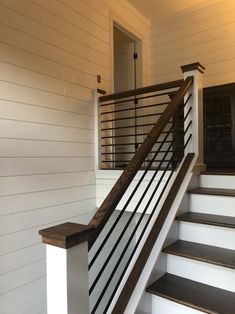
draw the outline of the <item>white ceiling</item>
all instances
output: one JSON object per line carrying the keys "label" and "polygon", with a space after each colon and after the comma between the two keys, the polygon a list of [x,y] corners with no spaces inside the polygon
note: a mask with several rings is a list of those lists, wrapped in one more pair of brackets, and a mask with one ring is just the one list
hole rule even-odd
{"label": "white ceiling", "polygon": [[156,21],[165,17],[198,4],[207,1],[205,0],[128,0],[131,4],[149,19],[152,21]]}

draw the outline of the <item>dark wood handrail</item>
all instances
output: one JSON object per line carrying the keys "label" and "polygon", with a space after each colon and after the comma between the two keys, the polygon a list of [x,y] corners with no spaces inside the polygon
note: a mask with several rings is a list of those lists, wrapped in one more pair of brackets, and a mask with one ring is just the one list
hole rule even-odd
{"label": "dark wood handrail", "polygon": [[150,132],[136,153],[133,157],[131,161],[125,169],[108,195],[88,225],[92,225],[96,228],[89,240],[89,247],[91,247],[114,211],[117,205],[129,186],[131,182],[149,153],[164,129],[170,119],[174,114],[182,103],[183,98],[193,83],[193,77],[187,77],[176,93],[174,97],[171,101]]}
{"label": "dark wood handrail", "polygon": [[136,262],[125,284],[112,312],[114,314],[124,313],[125,310],[131,296],[141,274],[145,266],[154,245],[159,235],[174,201],[177,194],[185,177],[195,155],[193,153],[189,153],[186,157],[172,186],[164,203],[154,224],[146,241]]}
{"label": "dark wood handrail", "polygon": [[182,79],[180,80],[170,81],[170,82],[158,84],[140,88],[135,89],[108,95],[102,96],[99,97],[99,101],[102,102],[124,98],[150,93],[154,92],[161,91],[178,87],[183,84],[184,80]]}

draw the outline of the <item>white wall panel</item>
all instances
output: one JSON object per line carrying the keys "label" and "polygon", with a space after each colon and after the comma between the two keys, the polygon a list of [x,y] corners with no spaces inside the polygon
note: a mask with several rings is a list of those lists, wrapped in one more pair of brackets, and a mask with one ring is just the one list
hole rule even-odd
{"label": "white wall panel", "polygon": [[218,1],[205,1],[204,3],[182,12],[171,16],[160,22],[152,25],[151,32],[151,64],[153,65],[151,75],[151,80],[155,83],[177,79],[182,76],[180,66],[186,64],[199,61],[206,66],[206,71],[204,77],[204,86],[210,86],[234,82],[235,62],[234,52],[235,28],[235,20],[234,16],[235,8],[234,1],[228,0],[222,0]]}
{"label": "white wall panel", "polygon": [[[76,128],[69,128],[62,126],[52,125],[41,122],[42,123],[34,123],[21,121],[17,121],[13,119],[9,120],[2,119],[0,122],[0,127],[2,130],[0,138],[17,139],[26,139],[42,141],[58,141],[62,142],[85,143],[93,143],[93,130],[88,130],[84,127],[80,129],[80,125]],[[81,121],[82,121],[82,117],[79,117]],[[84,119],[89,121],[89,119],[85,119],[86,117]]]}
{"label": "white wall panel", "polygon": [[[88,60],[81,57],[76,52],[68,52],[62,48],[58,48],[51,44],[30,36],[15,29],[3,23],[0,30],[1,38],[1,42],[9,48],[14,48],[23,51],[30,58],[36,57],[40,60],[48,61],[47,66],[53,67],[55,64],[58,70],[60,65],[66,68],[77,70],[81,73],[83,72],[95,75],[98,71],[106,74],[106,79],[108,79],[109,70],[107,66],[100,65],[94,60]],[[29,43],[29,39],[30,41],[32,44]],[[7,58],[7,56],[4,57]]]}
{"label": "white wall panel", "polygon": [[45,292],[42,293],[46,283],[45,275],[39,278],[26,284],[21,286],[20,289],[16,289],[9,291],[9,293],[0,296],[0,300],[1,308],[2,313],[12,314],[12,313],[16,314],[31,313],[45,313],[45,305],[40,301],[46,298]]}
{"label": "white wall panel", "polygon": [[[43,257],[44,259],[44,248],[43,246],[40,242],[39,244],[33,245],[24,249],[15,251],[11,253],[3,255],[0,258],[0,262],[1,266],[0,275],[2,275],[8,273],[17,269],[25,266],[42,259]],[[17,259],[17,263],[15,262]]]}
{"label": "white wall panel", "polygon": [[[78,54],[82,57],[86,59],[91,59],[98,60],[98,63],[102,64],[104,62],[108,66],[108,54],[101,53],[96,50],[89,47],[81,43],[77,40],[74,40],[63,34],[64,29],[61,27],[61,31],[57,31],[32,18],[26,14],[22,15],[18,6],[19,2],[18,1],[12,10],[10,7],[9,1],[7,4],[0,4],[1,8],[0,15],[1,19],[1,23],[5,24],[11,27],[11,28],[19,30],[24,33],[35,38],[40,39],[45,42],[50,43],[58,47],[64,48],[66,50],[72,52],[77,50]],[[27,6],[31,4],[28,1]]]}
{"label": "white wall panel", "polygon": [[[110,55],[111,40],[110,15],[114,14],[138,33],[147,41],[149,33],[149,24],[129,6],[123,17],[123,12],[126,6],[123,2],[95,0],[10,0],[0,0],[0,314],[31,314],[46,313],[45,262],[45,249],[37,230],[68,221],[87,224],[95,211],[94,133],[93,116],[93,89],[99,88],[110,91],[111,72]],[[102,83],[97,86],[96,79],[97,74],[102,75]]]}
{"label": "white wall panel", "polygon": [[[5,102],[7,101],[1,100],[0,101],[1,121],[6,120],[8,121],[11,120],[22,122],[32,122],[39,126],[42,125],[46,128],[45,124],[50,125],[61,126],[69,128],[83,129],[88,130],[88,129],[93,130],[93,120],[90,115],[86,115],[78,114],[56,110],[57,111],[47,108],[43,108],[35,106],[31,106],[23,104],[10,101]],[[75,130],[68,130],[72,132]],[[63,129],[66,131],[66,128]],[[50,134],[47,135],[50,137]]]}
{"label": "white wall panel", "polygon": [[19,158],[13,157],[11,158],[1,158],[0,165],[0,170],[1,176],[18,176],[27,175],[55,173],[66,173],[84,171],[94,170],[94,157],[70,157],[69,163],[67,157],[60,157],[48,158],[44,157],[40,158],[25,158],[27,157]]}
{"label": "white wall panel", "polygon": [[[89,113],[91,112],[91,108],[90,104],[88,100],[85,101],[81,99],[76,99],[69,97],[53,94],[48,93],[44,91],[37,89],[33,89],[29,87],[21,85],[11,82],[4,81],[0,81],[0,89],[1,99],[8,103],[9,101],[24,104],[30,106],[36,106],[42,108],[51,108],[58,111],[63,111],[68,112],[79,113],[83,114],[88,112]],[[9,109],[6,105],[5,110]]]}
{"label": "white wall panel", "polygon": [[53,189],[57,189],[80,186],[85,185],[92,185],[94,181],[94,172],[88,172],[82,171],[80,172],[69,173],[57,174],[51,174],[28,176],[4,177],[0,177],[0,197],[5,196],[19,194],[36,192]]}
{"label": "white wall panel", "polygon": [[2,216],[3,215],[13,214],[17,212],[21,212],[41,209],[47,207],[58,205],[81,200],[86,199],[91,199],[95,197],[94,186],[92,185],[85,185],[81,186],[62,188],[57,188],[41,191],[33,192],[4,196],[1,197],[1,203],[0,208]]}

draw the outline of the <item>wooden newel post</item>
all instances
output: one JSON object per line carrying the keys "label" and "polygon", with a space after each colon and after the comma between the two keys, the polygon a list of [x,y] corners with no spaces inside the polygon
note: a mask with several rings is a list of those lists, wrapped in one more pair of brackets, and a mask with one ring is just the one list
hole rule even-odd
{"label": "wooden newel post", "polygon": [[[204,162],[204,146],[203,123],[203,74],[206,68],[198,62],[186,65],[181,67],[182,71],[184,74],[184,79],[190,76],[193,76],[194,80],[193,84],[188,93],[185,95],[185,101],[191,93],[192,96],[185,107],[185,111],[186,113],[191,106],[192,109],[188,118],[185,123],[185,127],[191,119],[192,123],[191,130],[192,137],[191,144],[188,148],[186,152],[192,152],[196,154],[197,158],[196,165],[199,169],[203,169],[205,167]],[[187,140],[187,134],[186,137]]]}
{"label": "wooden newel post", "polygon": [[90,233],[94,230],[93,226],[89,226],[72,223],[65,223],[46,229],[40,230],[39,233],[42,237],[42,241],[46,244],[47,264],[47,314],[76,314],[78,313],[89,314],[88,260],[88,240]]}

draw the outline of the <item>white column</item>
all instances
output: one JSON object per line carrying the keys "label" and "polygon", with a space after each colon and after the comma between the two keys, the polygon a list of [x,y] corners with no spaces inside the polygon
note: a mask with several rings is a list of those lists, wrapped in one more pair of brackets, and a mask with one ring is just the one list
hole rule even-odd
{"label": "white column", "polygon": [[46,247],[47,286],[47,314],[75,314],[80,313],[85,314],[89,314],[89,289],[88,266],[88,236],[93,229],[92,227],[71,223],[67,223],[42,230],[39,232],[43,238],[43,242],[47,244]]}
{"label": "white column", "polygon": [[196,161],[197,166],[202,167],[204,166],[204,149],[203,126],[203,75],[205,68],[199,62],[193,64],[185,65],[181,67],[184,74],[184,79],[190,76],[193,76],[194,80],[193,84],[188,92],[185,97],[185,101],[187,100],[190,94],[193,94],[185,107],[185,114],[187,113],[190,107],[192,108],[188,118],[185,122],[185,129],[191,119],[192,124],[186,135],[185,140],[186,141],[190,133],[192,134],[192,138],[185,152],[192,152],[196,154],[197,158],[197,163]]}
{"label": "white column", "polygon": [[95,90],[94,93],[94,106],[93,110],[94,118],[94,150],[95,158],[95,170],[98,170],[100,166],[100,157],[99,134],[99,121],[98,104],[98,96],[99,94],[97,90]]}

